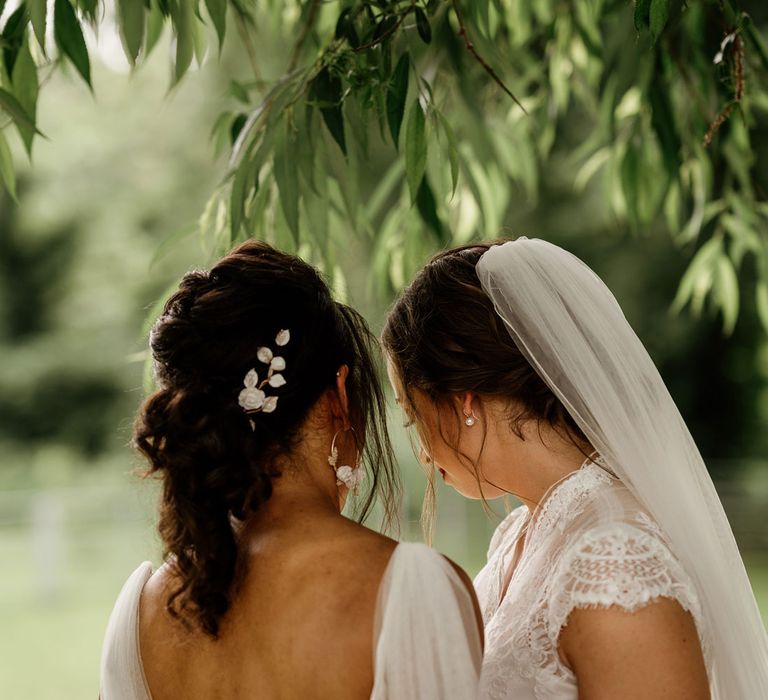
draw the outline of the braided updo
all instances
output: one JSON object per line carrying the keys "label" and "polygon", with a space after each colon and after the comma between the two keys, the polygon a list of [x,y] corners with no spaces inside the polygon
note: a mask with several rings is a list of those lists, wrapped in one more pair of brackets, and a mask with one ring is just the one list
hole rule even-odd
{"label": "braided updo", "polygon": [[[317,271],[302,260],[251,240],[221,259],[211,270],[187,273],[151,330],[150,341],[158,390],[140,408],[134,431],[135,446],[149,461],[149,473],[160,476],[163,483],[159,528],[166,555],[174,567],[179,584],[167,599],[167,609],[177,619],[198,624],[207,634],[217,638],[221,619],[229,608],[238,570],[238,546],[231,518],[243,520],[271,497],[273,479],[279,476],[275,458],[289,453],[295,446],[300,428],[322,393],[335,385],[336,373],[341,365],[349,365],[347,384],[351,421],[359,441],[370,487],[359,503],[359,519],[364,519],[377,499],[383,500],[385,514],[393,514],[398,485],[385,419],[385,404],[373,355],[376,342],[363,318],[351,308],[336,302]],[[267,366],[256,357],[258,347],[276,348],[285,361],[285,384],[268,392],[278,398],[277,410],[247,414],[237,401],[247,372],[254,367],[261,377]],[[290,330],[290,343],[277,349],[274,340],[281,329]]]}

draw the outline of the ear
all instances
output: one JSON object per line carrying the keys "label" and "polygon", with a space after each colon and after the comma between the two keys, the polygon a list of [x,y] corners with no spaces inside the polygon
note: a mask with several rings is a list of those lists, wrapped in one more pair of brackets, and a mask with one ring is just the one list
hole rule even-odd
{"label": "ear", "polygon": [[460,403],[461,409],[463,415],[468,416],[472,415],[473,411],[473,402],[476,400],[477,396],[475,393],[470,391],[460,395],[457,397]]}
{"label": "ear", "polygon": [[333,401],[333,408],[334,418],[338,418],[342,421],[344,430],[350,428],[349,413],[349,402],[346,387],[346,383],[349,373],[349,367],[343,364],[338,370],[336,374],[336,388],[338,403]]}

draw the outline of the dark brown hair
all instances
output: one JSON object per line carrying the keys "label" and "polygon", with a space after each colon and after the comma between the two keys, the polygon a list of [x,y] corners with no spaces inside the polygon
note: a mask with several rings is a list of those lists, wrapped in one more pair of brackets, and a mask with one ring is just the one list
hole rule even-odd
{"label": "dark brown hair", "polygon": [[[149,460],[149,473],[159,475],[164,483],[158,528],[166,551],[180,582],[167,601],[168,612],[184,622],[194,621],[208,634],[217,638],[222,616],[228,611],[239,571],[238,546],[232,518],[243,520],[271,497],[273,479],[279,477],[275,457],[289,454],[295,445],[300,427],[321,395],[334,386],[338,368],[349,365],[347,384],[351,419],[369,476],[367,493],[357,502],[361,522],[378,499],[383,503],[385,516],[394,517],[399,486],[386,426],[385,407],[374,350],[376,342],[363,318],[351,308],[334,301],[319,273],[306,262],[259,242],[248,241],[220,260],[211,270],[187,273],[151,330],[150,343],[159,390],[147,399],[138,413],[134,435],[136,448]],[[268,391],[279,398],[275,412],[247,414],[237,402],[247,371],[264,367],[255,356],[262,345],[277,350],[286,362],[285,385]],[[274,341],[281,329],[290,330],[290,343],[278,349]]]}
{"label": "dark brown hair", "polygon": [[506,399],[515,408],[510,414],[511,427],[519,436],[521,421],[532,420],[546,423],[563,430],[576,445],[588,444],[581,430],[556,396],[536,372],[515,344],[492,302],[483,290],[475,270],[478,260],[494,243],[484,243],[449,249],[434,256],[401,294],[391,309],[382,334],[383,346],[393,361],[410,405],[407,409],[412,412],[412,389],[422,390],[435,404],[448,403],[452,396],[469,391],[485,396]]}

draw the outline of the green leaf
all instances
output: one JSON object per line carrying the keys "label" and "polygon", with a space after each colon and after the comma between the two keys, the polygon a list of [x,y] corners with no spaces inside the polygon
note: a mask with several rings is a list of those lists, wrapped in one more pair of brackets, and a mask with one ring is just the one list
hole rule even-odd
{"label": "green leaf", "polygon": [[299,237],[299,193],[298,170],[294,165],[293,156],[290,146],[290,134],[283,134],[276,144],[274,156],[274,174],[279,193],[280,200],[283,212],[294,239],[295,244],[298,245]]}
{"label": "green leaf", "polygon": [[425,130],[425,119],[418,96],[413,102],[406,127],[405,144],[406,175],[412,202],[416,200],[418,191],[425,173],[427,154],[427,146]]}
{"label": "green leaf", "polygon": [[40,46],[45,54],[46,34],[47,10],[47,0],[26,0],[30,18],[34,33]]}
{"label": "green leaf", "polygon": [[63,54],[67,56],[89,86],[91,88],[90,63],[87,49],[79,21],[69,0],[55,0],[54,11],[54,34],[56,42]]}
{"label": "green leaf", "polygon": [[426,44],[430,44],[432,39],[432,32],[430,24],[426,14],[420,7],[416,7],[414,11],[418,33],[421,38]]}
{"label": "green leaf", "polygon": [[245,159],[240,165],[234,176],[233,181],[230,200],[230,209],[231,241],[236,240],[240,230],[245,211],[245,202],[248,195],[247,186],[251,172],[252,164],[249,160]]}
{"label": "green leaf", "polygon": [[627,149],[621,164],[621,181],[629,220],[633,223],[637,223],[639,216],[638,204],[639,192],[640,163],[637,151],[632,144],[627,144]]}
{"label": "green leaf", "polygon": [[37,66],[32,57],[29,46],[29,35],[25,34],[23,43],[14,66],[12,77],[13,91],[21,107],[33,122],[32,126],[17,123],[18,130],[28,153],[31,157],[32,144],[36,131],[34,127],[36,116],[39,87]]}
{"label": "green leaf", "polygon": [[173,16],[176,34],[176,52],[174,68],[174,83],[178,83],[186,72],[190,65],[194,55],[195,41],[195,13],[194,3],[187,1],[179,4],[175,9]]}
{"label": "green leaf", "polygon": [[295,162],[296,166],[307,185],[309,189],[316,191],[315,170],[315,161],[323,155],[318,151],[319,147],[318,139],[314,138],[316,131],[319,127],[319,121],[315,117],[315,111],[311,104],[305,103],[303,107],[298,107],[295,113],[295,131],[296,137]]}
{"label": "green leaf", "polygon": [[701,306],[705,295],[710,290],[713,278],[712,273],[718,257],[722,254],[723,248],[722,237],[715,236],[702,245],[694,256],[682,277],[674,300],[671,307],[674,312],[679,313],[689,301],[693,299],[694,311],[696,314]]}
{"label": "green leaf", "polygon": [[203,21],[199,14],[198,9],[195,9],[195,18],[192,23],[193,50],[194,48],[193,55],[196,60],[198,66],[201,66],[205,58],[207,46],[205,33],[202,29]]}
{"label": "green leaf", "polygon": [[[652,125],[661,146],[664,162],[667,172],[671,178],[679,177],[680,163],[681,140],[677,130],[673,108],[670,99],[668,88],[661,79],[660,74],[657,79],[651,81],[648,96],[652,111]],[[661,71],[661,64],[657,61],[657,70]]]}
{"label": "green leaf", "polygon": [[19,52],[23,44],[28,17],[23,3],[15,10],[7,20],[0,37],[0,44],[3,48],[3,59],[7,75],[11,75]]}
{"label": "green leaf", "polygon": [[441,125],[447,138],[449,151],[449,159],[452,183],[452,196],[454,195],[457,185],[459,170],[458,151],[455,136],[452,128],[449,122],[441,112],[437,112]]}
{"label": "green leaf", "polygon": [[634,25],[637,32],[640,32],[649,26],[651,0],[635,0],[634,21]]}
{"label": "green leaf", "polygon": [[319,250],[324,253],[327,251],[328,244],[329,224],[329,218],[330,208],[326,197],[322,197],[315,194],[310,190],[304,192],[302,199],[305,213],[307,220],[312,222],[312,235],[313,241]]}
{"label": "green leaf", "polygon": [[336,39],[346,39],[352,49],[359,48],[360,42],[353,20],[351,16],[352,8],[348,7],[342,11],[338,18],[335,28],[335,33],[334,35]]}
{"label": "green leaf", "polygon": [[211,130],[209,138],[213,145],[213,149],[216,156],[231,149],[232,143],[230,140],[230,134],[235,114],[230,111],[223,111],[217,118]]}
{"label": "green leaf", "polygon": [[755,26],[751,18],[747,14],[743,18],[743,26],[747,36],[750,39],[760,58],[764,69],[768,69],[768,46],[761,36],[759,31]]}
{"label": "green leaf", "polygon": [[768,333],[768,283],[761,281],[757,283],[756,294],[756,306],[759,319],[766,333]]}
{"label": "green leaf", "polygon": [[397,150],[399,141],[399,135],[405,110],[408,88],[409,70],[410,62],[409,55],[406,51],[399,59],[388,86],[386,101],[387,120],[394,144]]}
{"label": "green leaf", "polygon": [[216,30],[219,42],[219,48],[221,52],[226,31],[226,20],[227,0],[205,0],[207,9]]}
{"label": "green leaf", "polygon": [[720,216],[719,222],[732,237],[734,242],[738,241],[742,245],[755,254],[759,254],[761,249],[762,243],[759,233],[752,228],[749,221],[742,217],[727,213]]}
{"label": "green leaf", "polygon": [[7,112],[16,123],[18,125],[32,129],[36,133],[42,135],[35,125],[34,121],[26,112],[14,95],[5,90],[0,87],[0,108]]}
{"label": "green leaf", "polygon": [[657,41],[667,23],[669,16],[670,0],[651,0],[649,18],[649,27],[654,42]]}
{"label": "green leaf", "polygon": [[239,135],[246,123],[248,118],[246,114],[241,113],[236,115],[232,121],[229,132],[230,136],[230,146],[234,146],[235,143]]}
{"label": "green leaf", "polygon": [[725,255],[718,257],[714,290],[717,302],[723,313],[723,330],[726,335],[731,335],[737,322],[739,310],[739,288],[737,276],[732,261]]}
{"label": "green leaf", "polygon": [[144,3],[139,0],[117,0],[117,5],[120,33],[126,54],[131,64],[134,65],[144,42],[145,22],[145,10]]}
{"label": "green leaf", "polygon": [[0,175],[7,190],[14,200],[16,199],[16,182],[14,165],[8,144],[1,130],[0,133]]}
{"label": "green leaf", "polygon": [[375,44],[389,37],[398,25],[398,19],[393,15],[388,15],[381,20],[376,26],[371,39],[371,43]]}
{"label": "green leaf", "polygon": [[146,44],[144,54],[144,59],[146,59],[157,43],[162,33],[165,20],[165,16],[158,4],[157,0],[153,0],[150,7],[149,15],[146,32]]}
{"label": "green leaf", "polygon": [[318,102],[323,119],[332,136],[346,157],[347,152],[344,129],[344,123],[341,103],[343,95],[341,79],[326,67],[313,80],[311,89],[313,98]]}
{"label": "green leaf", "polygon": [[251,99],[247,89],[243,84],[235,80],[231,80],[229,86],[230,94],[236,99],[246,105],[251,105]]}
{"label": "green leaf", "polygon": [[438,243],[442,246],[448,242],[444,227],[437,213],[435,196],[426,176],[426,174],[422,179],[416,198],[416,204],[419,214],[424,222],[434,233]]}
{"label": "green leaf", "polygon": [[335,39],[341,39],[345,38],[346,24],[348,22],[349,18],[352,8],[346,7],[340,14],[337,19],[335,27],[334,36]]}

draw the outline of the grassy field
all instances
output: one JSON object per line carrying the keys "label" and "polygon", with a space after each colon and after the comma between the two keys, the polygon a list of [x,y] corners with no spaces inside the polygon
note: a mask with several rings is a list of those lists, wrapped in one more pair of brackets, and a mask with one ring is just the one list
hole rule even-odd
{"label": "grassy field", "polygon": [[[0,522],[0,560],[4,563],[0,585],[0,698],[7,700],[77,700],[97,697],[100,647],[105,626],[115,598],[124,580],[142,560],[157,557],[158,548],[151,525],[151,503],[132,492],[127,497],[124,492],[107,490],[91,494],[75,494],[64,498],[65,525],[59,535],[49,522],[35,528],[29,522],[15,525]],[[481,565],[491,525],[472,519],[460,534],[447,525],[459,521],[457,514],[444,510],[437,545],[473,573]],[[748,566],[764,619],[768,621],[768,555],[748,557]]]}

